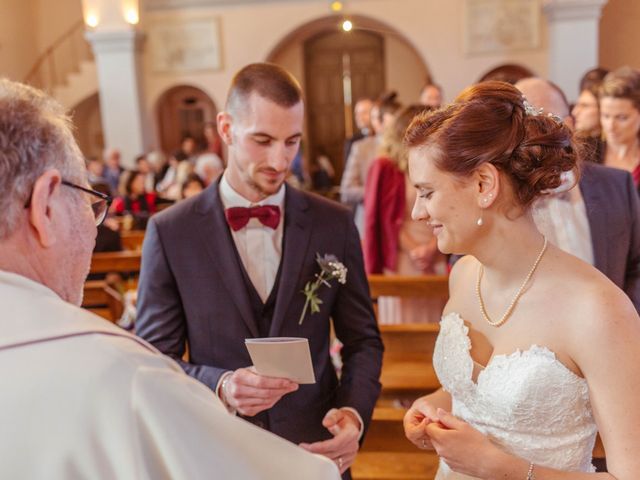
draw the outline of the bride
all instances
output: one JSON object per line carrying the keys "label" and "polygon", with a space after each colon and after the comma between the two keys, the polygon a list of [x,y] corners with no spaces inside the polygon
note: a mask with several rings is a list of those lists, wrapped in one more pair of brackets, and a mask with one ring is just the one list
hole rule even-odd
{"label": "bride", "polygon": [[[537,197],[560,185],[562,172],[576,171],[576,154],[570,131],[560,122],[529,107],[515,88],[502,82],[488,82],[467,88],[450,107],[416,117],[407,132],[410,179],[419,191],[412,216],[432,226],[441,252],[469,254],[457,262],[450,276],[450,298],[441,321],[441,328],[434,352],[434,366],[443,388],[415,401],[403,420],[406,436],[420,449],[435,449],[441,460],[436,480],[479,478],[513,480],[598,479],[636,479],[640,472],[640,320],[626,295],[594,268],[548,243],[536,229],[529,207]],[[605,445],[609,473],[594,473],[590,456],[598,430]]]}

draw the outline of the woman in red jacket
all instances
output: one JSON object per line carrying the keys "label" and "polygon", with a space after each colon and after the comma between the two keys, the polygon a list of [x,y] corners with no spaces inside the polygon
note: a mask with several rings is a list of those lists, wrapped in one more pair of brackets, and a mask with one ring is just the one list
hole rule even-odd
{"label": "woman in red jacket", "polygon": [[[411,214],[416,195],[415,190],[410,184],[407,172],[407,151],[403,143],[404,134],[413,117],[429,107],[414,105],[402,109],[391,127],[384,133],[380,149],[380,156],[371,164],[365,188],[364,258],[367,274],[413,275],[446,274],[446,256],[438,252],[432,230],[426,223],[412,221]],[[435,299],[382,297],[378,301],[378,317],[380,323],[419,323],[439,321],[445,299]]]}

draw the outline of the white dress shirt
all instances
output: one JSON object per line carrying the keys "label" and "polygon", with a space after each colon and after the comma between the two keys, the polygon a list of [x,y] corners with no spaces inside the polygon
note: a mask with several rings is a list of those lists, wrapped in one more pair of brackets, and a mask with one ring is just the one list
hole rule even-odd
{"label": "white dress shirt", "polygon": [[231,231],[234,242],[244,267],[259,295],[263,302],[267,300],[274,285],[281,259],[283,234],[285,193],[284,185],[274,194],[257,203],[252,203],[234,190],[228,182],[225,173],[220,182],[220,195],[224,208],[242,207],[246,208],[266,205],[279,206],[281,214],[281,218],[277,228],[273,229],[264,225],[256,218],[251,218],[245,227],[237,231]]}
{"label": "white dress shirt", "polygon": [[566,175],[562,185],[552,193],[539,198],[534,205],[533,214],[536,225],[552,244],[592,265],[594,264],[594,258],[591,234],[584,201],[578,185],[568,190],[566,189],[574,183],[573,175]]}
{"label": "white dress shirt", "polygon": [[[251,218],[246,226],[236,231],[231,230],[234,242],[245,269],[263,302],[267,300],[274,285],[282,254],[282,245],[284,225],[285,190],[284,184],[276,194],[272,195],[257,203],[252,203],[234,190],[228,182],[225,173],[221,178],[219,187],[220,195],[224,208],[243,207],[247,208],[255,206],[271,205],[280,207],[281,219],[276,229],[265,226],[256,218]],[[364,432],[364,423],[360,415],[353,407],[341,407],[351,412],[358,418],[361,438]],[[233,372],[225,372],[220,378],[216,387],[216,394],[220,397],[220,391],[226,378],[230,376]],[[236,412],[227,406],[230,412],[235,414]]]}

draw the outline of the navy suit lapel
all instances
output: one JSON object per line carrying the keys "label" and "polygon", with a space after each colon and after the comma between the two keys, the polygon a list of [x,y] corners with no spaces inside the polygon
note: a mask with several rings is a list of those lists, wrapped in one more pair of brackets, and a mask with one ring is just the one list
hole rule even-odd
{"label": "navy suit lapel", "polygon": [[608,244],[604,225],[607,225],[606,213],[601,206],[606,200],[602,198],[598,183],[591,173],[591,167],[587,162],[583,166],[582,176],[580,180],[579,187],[585,204],[586,212],[589,224],[594,258],[594,267],[603,272],[607,272],[607,248]]}
{"label": "navy suit lapel", "polygon": [[[219,194],[218,182],[216,181],[201,194],[201,199],[196,208],[196,212],[200,215],[198,232],[206,250],[219,272],[224,285],[244,321],[254,337],[259,337],[258,327],[251,308],[249,296],[243,279],[239,257],[236,252],[236,248],[224,214],[224,209]],[[206,262],[202,268],[207,268]]]}
{"label": "navy suit lapel", "polygon": [[305,196],[293,188],[287,186],[285,200],[284,235],[280,282],[277,294],[275,308],[270,330],[270,336],[278,336],[284,322],[289,307],[294,294],[302,295],[300,286],[301,282],[300,278],[301,270],[305,263],[305,259],[309,254],[308,250],[312,227],[311,220],[308,215],[308,202]]}

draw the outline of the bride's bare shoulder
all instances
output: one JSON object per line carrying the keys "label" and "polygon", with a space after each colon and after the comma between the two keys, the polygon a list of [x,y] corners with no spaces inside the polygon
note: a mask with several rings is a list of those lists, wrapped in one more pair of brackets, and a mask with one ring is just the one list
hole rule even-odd
{"label": "bride's bare shoulder", "polygon": [[550,279],[548,284],[549,290],[562,297],[557,300],[563,302],[573,314],[569,316],[574,319],[575,327],[587,333],[590,329],[608,328],[613,322],[631,322],[640,325],[635,308],[626,294],[602,273],[592,266],[573,256],[554,248],[550,253],[546,266],[545,277]]}

